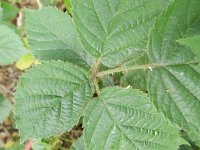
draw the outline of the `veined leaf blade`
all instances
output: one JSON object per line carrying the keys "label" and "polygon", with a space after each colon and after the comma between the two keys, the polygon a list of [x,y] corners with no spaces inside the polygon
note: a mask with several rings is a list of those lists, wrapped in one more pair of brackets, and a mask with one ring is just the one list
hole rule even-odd
{"label": "veined leaf blade", "polygon": [[165,120],[163,115],[157,112],[153,105],[145,94],[137,90],[131,89],[126,89],[114,87],[104,88],[98,98],[97,98],[90,102],[87,111],[84,116],[84,137],[85,141],[86,149],[94,150],[98,149],[105,150],[109,149],[110,150],[135,150],[139,149],[152,150],[176,150],[180,142],[179,132],[177,128],[173,126],[170,122]]}
{"label": "veined leaf blade", "polygon": [[200,91],[199,93],[200,85],[200,71],[196,65],[195,66],[196,62],[194,62],[194,56],[191,50],[177,43],[177,40],[182,38],[188,35],[188,31],[192,29],[194,23],[194,19],[200,22],[200,8],[195,6],[200,4],[200,0],[175,0],[161,16],[157,19],[153,28],[150,33],[149,46],[149,54],[150,64],[156,64],[161,66],[153,68],[149,72],[148,87],[151,100],[155,105],[159,111],[163,112],[165,116],[169,119],[174,123],[178,124],[182,128],[187,130],[194,141],[199,142],[200,136]]}
{"label": "veined leaf blade", "polygon": [[179,43],[188,47],[192,49],[197,58],[197,62],[198,60],[200,63],[200,35],[195,35],[197,36],[189,37],[181,39],[178,40]]}
{"label": "veined leaf blade", "polygon": [[3,65],[11,64],[16,61],[24,54],[28,52],[24,46],[20,38],[15,32],[15,31],[6,26],[2,24],[0,24],[0,43],[0,54],[1,58],[0,60],[0,64]]}
{"label": "veined leaf blade", "polygon": [[37,10],[26,10],[26,15],[25,26],[27,33],[29,43],[34,54],[37,59],[44,60],[57,60],[68,61],[77,64],[77,65],[86,66],[88,67],[93,64],[93,58],[88,54],[84,51],[78,39],[77,33],[76,32],[73,26],[72,18],[66,13],[64,13],[56,8],[52,7],[44,7],[44,8]]}
{"label": "veined leaf blade", "polygon": [[79,120],[88,102],[92,97],[93,89],[88,76],[87,72],[81,68],[72,64],[59,61],[48,61],[36,66],[29,70],[20,78],[20,82],[18,86],[17,91],[14,98],[15,102],[15,114],[16,126],[19,128],[22,141],[31,138],[40,138],[49,137],[53,135],[61,133],[72,128]]}
{"label": "veined leaf blade", "polygon": [[86,1],[78,0],[72,0],[72,12],[74,17],[74,21],[81,40],[85,50],[96,58],[101,57],[103,64],[109,67],[114,67],[122,63],[123,60],[137,52],[146,51],[147,39],[149,30],[152,26],[154,22],[154,18],[157,17],[168,4],[170,0],[161,0],[157,1],[147,0],[102,0],[84,0]]}

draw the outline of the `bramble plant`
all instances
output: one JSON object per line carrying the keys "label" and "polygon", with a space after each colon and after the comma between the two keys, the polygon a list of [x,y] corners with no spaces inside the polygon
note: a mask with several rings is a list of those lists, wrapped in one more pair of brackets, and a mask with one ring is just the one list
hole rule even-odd
{"label": "bramble plant", "polygon": [[[47,138],[68,131],[79,122],[82,116],[84,131],[81,140],[86,150],[175,150],[182,144],[188,144],[180,135],[180,130],[189,136],[192,142],[200,147],[200,78],[199,55],[200,45],[196,44],[200,42],[200,0],[194,0],[80,0],[72,0],[71,16],[53,7],[44,7],[38,10],[25,10],[25,26],[29,43],[36,59],[40,60],[42,64],[36,65],[21,76],[15,95],[15,120],[21,136],[21,141],[37,138]],[[116,83],[112,78],[118,78],[121,83]]]}

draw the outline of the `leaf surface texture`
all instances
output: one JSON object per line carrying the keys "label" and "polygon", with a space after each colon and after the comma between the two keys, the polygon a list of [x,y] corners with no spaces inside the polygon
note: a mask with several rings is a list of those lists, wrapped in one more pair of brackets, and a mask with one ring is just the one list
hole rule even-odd
{"label": "leaf surface texture", "polygon": [[140,149],[151,150],[176,150],[180,141],[178,131],[170,122],[165,120],[163,115],[157,112],[147,96],[143,93],[137,90],[130,89],[126,89],[114,87],[104,88],[101,92],[100,96],[92,101],[90,103],[86,113],[84,117],[84,134],[86,149],[91,150],[136,150]]}
{"label": "leaf surface texture", "polygon": [[48,61],[36,66],[29,70],[20,78],[20,82],[18,86],[17,91],[15,95],[15,114],[16,124],[20,131],[22,139],[50,137],[50,136],[61,133],[67,130],[69,131],[79,120],[88,102],[92,97],[92,86],[89,80],[87,73],[81,68],[72,64],[59,61]]}

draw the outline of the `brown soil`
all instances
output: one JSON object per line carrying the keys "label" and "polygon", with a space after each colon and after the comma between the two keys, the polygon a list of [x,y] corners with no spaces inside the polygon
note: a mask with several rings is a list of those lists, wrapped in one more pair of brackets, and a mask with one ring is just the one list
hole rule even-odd
{"label": "brown soil", "polygon": [[[22,72],[17,69],[14,65],[9,65],[7,66],[0,66],[0,93],[8,97],[12,104],[13,102],[13,94],[15,91],[15,89],[18,79],[19,76]],[[5,120],[3,124],[0,124],[0,147],[3,147],[7,142],[12,141],[16,141],[18,138],[18,130],[13,127],[13,123],[11,118],[9,116],[9,118]]]}
{"label": "brown soil", "polygon": [[6,66],[0,66],[0,93],[1,93],[9,98],[11,101],[12,103],[13,93],[15,92],[15,88],[18,80],[18,78],[21,74],[22,72],[18,70],[15,66],[16,65],[8,65]]}

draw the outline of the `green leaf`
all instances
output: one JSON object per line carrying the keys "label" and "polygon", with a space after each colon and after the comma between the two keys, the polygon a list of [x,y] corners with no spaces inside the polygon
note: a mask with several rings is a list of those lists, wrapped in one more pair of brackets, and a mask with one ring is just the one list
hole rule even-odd
{"label": "green leaf", "polygon": [[[92,65],[93,61],[92,57],[84,52],[78,39],[78,37],[73,26],[72,20],[70,16],[64,13],[56,8],[50,7],[44,7],[44,8],[37,10],[26,10],[26,19],[25,23],[26,23],[25,27],[27,32],[28,38],[29,43],[32,49],[34,54],[37,59],[46,60],[60,60],[72,62],[79,65]],[[47,18],[49,19],[44,19]]]}
{"label": "green leaf", "polygon": [[164,115],[174,123],[178,124],[182,128],[183,128],[193,137],[195,141],[199,141],[200,137],[200,91],[199,93],[200,85],[200,70],[193,61],[193,54],[190,49],[184,47],[180,45],[175,41],[182,38],[187,34],[188,30],[192,30],[192,27],[195,21],[200,21],[200,8],[195,6],[200,6],[200,0],[175,0],[173,4],[169,6],[167,10],[157,19],[153,28],[150,35],[149,50],[149,58],[152,65],[150,67],[148,83],[149,94],[152,102],[154,103],[158,110],[164,113]]}
{"label": "green leaf", "polygon": [[104,77],[103,75],[102,82],[102,86],[107,87],[111,86],[115,86],[114,79],[115,78],[109,75],[105,75]]}
{"label": "green leaf", "polygon": [[154,22],[154,18],[160,14],[163,9],[167,6],[170,0],[107,0],[83,0],[72,0],[72,11],[76,27],[83,45],[86,51],[92,55],[97,58],[102,57],[102,63],[107,66],[113,67],[121,63],[128,56],[134,55],[135,51],[136,52],[146,51],[146,46],[148,33]]}
{"label": "green leaf", "polygon": [[196,36],[185,38],[178,40],[179,43],[184,45],[192,49],[194,53],[197,57],[197,60],[200,61],[200,35],[196,35]]}
{"label": "green leaf", "polygon": [[12,107],[8,99],[2,95],[0,93],[0,123],[2,123],[8,116],[12,108]]}
{"label": "green leaf", "polygon": [[64,3],[66,8],[69,14],[70,12],[71,14],[71,4],[70,0],[64,0]]}
{"label": "green leaf", "polygon": [[[192,139],[188,136],[188,132],[187,134],[184,130],[181,130],[180,134],[182,138],[186,141],[187,141],[187,144],[185,145],[189,145],[195,150],[199,150],[200,148],[196,145],[199,144],[194,142],[196,141],[192,141]],[[187,148],[188,147],[183,145],[179,147],[183,147]]]}
{"label": "green leaf", "polygon": [[85,148],[83,136],[81,137],[74,143],[73,144],[71,148],[71,150],[85,150]]}
{"label": "green leaf", "polygon": [[69,131],[79,120],[88,102],[92,97],[93,91],[87,72],[81,68],[73,64],[61,62],[62,61],[50,61],[48,62],[42,62],[42,64],[36,66],[29,70],[20,78],[20,82],[18,86],[17,91],[14,98],[15,102],[15,114],[16,126],[19,128],[22,141],[31,138],[40,138],[49,137],[53,135],[61,133],[67,130]]}
{"label": "green leaf", "polygon": [[162,114],[158,113],[152,104],[147,96],[143,93],[139,91],[132,89],[125,89],[114,87],[104,88],[98,98],[97,98],[90,102],[90,103],[84,117],[84,137],[85,141],[86,149],[93,150],[154,150],[175,150],[177,149],[181,139],[179,136],[179,132],[175,126],[174,128],[169,121],[165,120]]}
{"label": "green leaf", "polygon": [[2,20],[3,12],[3,10],[0,6],[0,22]]}
{"label": "green leaf", "polygon": [[3,20],[9,21],[15,18],[17,15],[19,11],[19,9],[15,6],[7,2],[1,2],[1,6],[3,9]]}
{"label": "green leaf", "polygon": [[181,145],[179,148],[179,150],[196,150],[191,147],[192,146],[186,145]]}
{"label": "green leaf", "polygon": [[25,54],[27,51],[24,46],[18,35],[13,30],[8,27],[4,25],[0,24],[0,56],[1,56],[0,63],[2,65],[10,64],[14,62],[19,59],[21,55]]}

